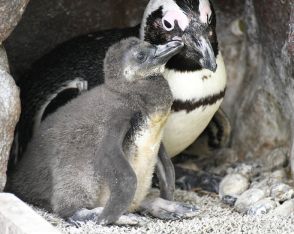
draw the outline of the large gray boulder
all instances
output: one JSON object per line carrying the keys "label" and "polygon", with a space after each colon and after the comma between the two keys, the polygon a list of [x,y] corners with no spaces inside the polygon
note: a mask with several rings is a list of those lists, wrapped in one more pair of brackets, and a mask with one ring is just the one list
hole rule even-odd
{"label": "large gray boulder", "polygon": [[0,205],[1,203],[0,210],[0,234],[38,234],[40,233],[45,234],[62,234],[58,230],[51,225],[39,215],[30,207],[26,204],[13,195],[8,193],[0,193]]}
{"label": "large gray boulder", "polygon": [[70,1],[52,0],[48,1],[40,0],[30,0],[22,19],[9,38],[5,42],[5,47],[7,50],[12,71],[12,73],[16,78],[20,76],[29,68],[32,63],[59,44],[73,37],[95,31],[104,29],[115,28],[120,28],[132,25],[133,26],[139,23],[148,0],[74,0]]}
{"label": "large gray boulder", "polygon": [[0,0],[0,42],[4,41],[10,34],[17,24],[21,18],[22,15],[29,0]]}
{"label": "large gray boulder", "polygon": [[20,113],[20,107],[19,90],[15,84],[15,83],[9,72],[7,59],[5,51],[3,47],[0,47],[0,192],[2,191],[6,182],[6,172],[8,159],[12,142],[13,142],[14,132],[15,127],[18,121]]}
{"label": "large gray boulder", "polygon": [[294,68],[293,33],[291,41],[290,32],[294,24],[293,17],[291,20],[289,15],[294,14],[293,1],[257,0],[245,0],[244,19],[246,26],[246,70],[243,81],[240,84],[238,91],[238,97],[235,102],[230,108],[231,112],[235,113],[233,121],[233,126],[234,132],[232,140],[232,146],[236,148],[242,158],[250,155],[254,157],[258,157],[264,155],[269,151],[278,146],[283,146],[290,147],[294,131],[290,130],[294,125]]}
{"label": "large gray boulder", "polygon": [[[228,87],[223,107],[231,120],[233,131],[231,145],[238,153],[240,159],[246,159],[264,157],[273,149],[280,146],[285,146],[290,150],[292,144],[294,124],[294,62],[294,0],[276,0],[214,0],[218,8],[219,21],[218,30],[219,39],[224,56],[228,74]],[[294,149],[292,154],[294,158]]]}
{"label": "large gray boulder", "polygon": [[10,34],[17,24],[21,17],[29,0],[0,0],[0,192],[2,191],[6,182],[6,175],[7,163],[10,151],[11,145],[13,141],[14,134],[14,130],[18,120],[20,113],[20,106],[19,91],[13,79],[10,74],[8,61],[5,50],[2,46],[2,41],[6,39]]}

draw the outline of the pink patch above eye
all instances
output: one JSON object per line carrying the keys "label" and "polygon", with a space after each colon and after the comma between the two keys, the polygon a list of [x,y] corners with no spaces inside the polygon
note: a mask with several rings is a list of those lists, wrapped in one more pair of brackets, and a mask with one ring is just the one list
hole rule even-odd
{"label": "pink patch above eye", "polygon": [[164,24],[165,26],[164,21],[166,21],[172,26],[171,28],[167,28],[164,26],[167,31],[171,31],[174,27],[175,23],[175,21],[177,21],[179,26],[182,30],[183,32],[186,29],[189,24],[189,20],[187,16],[182,12],[178,11],[167,11],[163,18],[162,17],[163,26]]}
{"label": "pink patch above eye", "polygon": [[199,7],[200,17],[200,21],[203,23],[208,23],[208,19],[209,19],[212,13],[210,6],[210,4],[208,0],[199,0]]}

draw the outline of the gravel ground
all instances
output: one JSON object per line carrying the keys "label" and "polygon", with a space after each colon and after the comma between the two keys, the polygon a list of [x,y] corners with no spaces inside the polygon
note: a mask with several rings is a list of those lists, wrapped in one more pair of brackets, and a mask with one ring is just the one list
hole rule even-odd
{"label": "gravel ground", "polygon": [[[195,233],[199,234],[204,233],[250,233],[254,234],[259,233],[294,233],[294,214],[287,217],[280,217],[274,216],[270,213],[262,216],[251,216],[239,214],[230,207],[222,203],[217,195],[206,193],[199,191],[196,193],[177,190],[175,194],[175,200],[195,204],[199,207],[199,215],[193,219],[189,219],[176,221],[164,221],[147,217],[149,222],[145,225],[141,227],[130,227],[108,226],[108,227],[96,225],[91,222],[84,224],[79,228],[69,226],[61,219],[51,214],[38,210],[37,211],[51,223],[64,233],[73,234],[122,234],[126,233],[139,234],[143,233],[158,234],[164,233],[168,234],[173,233],[182,234],[188,234]],[[152,190],[152,194],[157,194],[158,190]]]}

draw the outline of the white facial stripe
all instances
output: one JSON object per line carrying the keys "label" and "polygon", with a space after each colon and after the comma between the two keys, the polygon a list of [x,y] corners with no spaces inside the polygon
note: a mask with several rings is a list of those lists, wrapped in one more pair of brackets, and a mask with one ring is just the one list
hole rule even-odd
{"label": "white facial stripe", "polygon": [[185,28],[187,27],[189,23],[189,19],[188,18],[181,9],[175,2],[174,0],[150,0],[150,1],[145,10],[143,17],[142,24],[141,22],[140,37],[142,39],[144,39],[144,34],[145,34],[144,30],[146,26],[146,23],[148,16],[152,14],[152,12],[156,11],[157,10],[162,6],[163,8],[163,14],[165,17],[167,13],[170,12],[177,12],[178,15],[182,15],[179,17],[180,16],[175,17],[180,19],[179,20],[182,22],[178,22],[178,23],[182,30],[184,30],[181,28]]}
{"label": "white facial stripe", "polygon": [[163,18],[163,20],[165,20],[169,22],[170,24],[174,26],[175,23],[173,22],[177,21],[179,26],[182,30],[183,32],[186,29],[189,24],[189,20],[187,16],[182,12],[184,11],[167,11]]}
{"label": "white facial stripe", "polygon": [[200,17],[200,21],[203,23],[208,23],[208,19],[209,19],[212,13],[209,1],[207,0],[199,0],[199,7]]}

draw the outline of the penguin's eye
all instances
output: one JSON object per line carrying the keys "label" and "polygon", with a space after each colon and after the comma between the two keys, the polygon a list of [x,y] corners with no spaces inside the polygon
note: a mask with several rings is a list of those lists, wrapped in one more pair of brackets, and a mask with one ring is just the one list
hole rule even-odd
{"label": "penguin's eye", "polygon": [[172,31],[174,28],[174,24],[173,24],[167,20],[166,19],[162,19],[163,28],[167,31]]}
{"label": "penguin's eye", "polygon": [[142,50],[141,52],[137,53],[136,58],[139,62],[145,62],[147,58],[146,52],[145,54]]}
{"label": "penguin's eye", "polygon": [[168,30],[172,30],[173,28],[172,24],[170,23],[166,20],[164,20],[163,23],[164,27]]}

